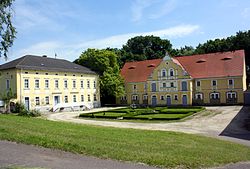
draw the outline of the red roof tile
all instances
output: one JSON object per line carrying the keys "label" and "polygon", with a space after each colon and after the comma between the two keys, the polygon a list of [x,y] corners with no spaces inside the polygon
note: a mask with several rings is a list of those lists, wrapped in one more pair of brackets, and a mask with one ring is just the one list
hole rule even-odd
{"label": "red roof tile", "polygon": [[243,75],[243,71],[244,59],[245,55],[244,50],[236,50],[238,51],[226,52],[220,52],[216,53],[206,54],[187,56],[176,57],[176,58],[188,73],[189,74],[194,78],[204,78],[215,77],[236,76],[241,76]]}
{"label": "red roof tile", "polygon": [[149,60],[133,62],[129,62],[125,63],[125,64],[121,70],[121,74],[122,76],[125,80],[125,82],[143,82],[147,81],[148,78],[155,68],[161,63],[162,59],[155,59],[153,60]]}

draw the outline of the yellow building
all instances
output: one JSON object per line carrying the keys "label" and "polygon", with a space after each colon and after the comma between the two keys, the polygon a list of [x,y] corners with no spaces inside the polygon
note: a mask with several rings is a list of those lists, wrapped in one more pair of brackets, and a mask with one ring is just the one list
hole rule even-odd
{"label": "yellow building", "polygon": [[149,60],[143,61],[125,63],[125,64],[121,71],[121,74],[125,80],[125,88],[126,94],[124,97],[116,99],[118,104],[132,104],[153,105],[151,106],[160,105],[210,105],[233,104],[244,104],[244,92],[246,89],[246,81],[245,56],[243,49],[238,51],[230,52],[206,54],[189,56],[185,56],[172,58],[167,55],[162,59]]}
{"label": "yellow building", "polygon": [[87,108],[100,107],[100,93],[98,79],[98,75],[94,72],[87,68],[73,63],[66,60],[50,58],[46,56],[37,56],[27,55],[7,63],[0,66],[0,93],[3,93],[11,89],[16,96],[15,102],[24,103],[27,109],[36,109],[42,111],[48,111],[50,110],[55,111],[61,109],[68,109],[68,108],[76,110]]}

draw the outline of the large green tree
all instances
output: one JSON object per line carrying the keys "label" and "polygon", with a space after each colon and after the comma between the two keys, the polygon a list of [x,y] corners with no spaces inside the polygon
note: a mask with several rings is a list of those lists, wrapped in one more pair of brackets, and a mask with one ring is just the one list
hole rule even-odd
{"label": "large green tree", "polygon": [[162,58],[165,56],[166,52],[170,52],[170,54],[172,50],[172,46],[169,40],[163,39],[162,39],[159,37],[151,35],[152,36],[137,36],[130,39],[127,42],[123,47],[122,50],[122,57],[121,59],[123,62],[128,61],[132,61],[145,60]]}
{"label": "large green tree", "polygon": [[102,103],[113,103],[115,102],[115,98],[124,95],[124,82],[120,74],[120,71],[118,61],[118,57],[116,53],[114,51],[105,49],[100,50],[94,49],[87,49],[86,51],[81,54],[79,58],[74,62],[76,63],[85,66],[98,73],[100,77],[100,85],[101,99]]}
{"label": "large green tree", "polygon": [[15,38],[16,31],[13,25],[12,24],[12,9],[11,7],[14,0],[1,0],[0,3],[0,57],[4,56],[6,60],[7,58],[8,49],[13,45],[13,42]]}

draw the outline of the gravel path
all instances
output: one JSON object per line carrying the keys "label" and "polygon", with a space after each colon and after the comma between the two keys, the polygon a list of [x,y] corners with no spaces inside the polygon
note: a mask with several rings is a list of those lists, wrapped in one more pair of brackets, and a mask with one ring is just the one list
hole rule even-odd
{"label": "gravel path", "polygon": [[[250,120],[250,112],[248,107],[236,106],[223,106],[218,107],[206,107],[207,110],[200,113],[186,120],[181,122],[161,123],[148,123],[126,122],[112,121],[90,120],[82,119],[78,118],[79,114],[106,110],[115,108],[99,108],[88,111],[80,112],[63,112],[51,114],[47,114],[47,119],[55,121],[63,121],[84,124],[96,125],[112,127],[127,128],[150,130],[175,131],[195,134],[199,134],[203,135],[231,141],[250,146],[250,142],[249,139],[243,139],[236,137],[230,137],[231,130],[227,131],[228,134],[222,134],[225,129],[232,124],[232,119],[236,118],[238,114],[247,114],[247,118],[248,116]],[[237,131],[246,135],[250,136],[250,131],[241,125],[242,120],[234,121],[234,125],[233,123],[234,130],[237,129]],[[240,117],[237,118],[240,119]]]}
{"label": "gravel path", "polygon": [[79,155],[71,153],[58,150],[53,150],[45,148],[38,147],[30,145],[19,144],[12,142],[4,141],[0,141],[0,168],[3,169],[10,166],[34,167],[40,167],[48,169],[129,169],[158,169],[153,167],[152,167],[141,164],[137,164],[122,162],[111,160],[98,159],[98,158]]}

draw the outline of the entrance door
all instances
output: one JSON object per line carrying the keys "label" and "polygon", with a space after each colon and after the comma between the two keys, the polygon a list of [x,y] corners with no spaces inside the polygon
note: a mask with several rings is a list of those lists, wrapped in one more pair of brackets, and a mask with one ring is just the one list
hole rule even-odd
{"label": "entrance door", "polygon": [[29,110],[29,97],[25,97],[25,103],[24,103],[27,110]]}
{"label": "entrance door", "polygon": [[185,107],[187,104],[187,95],[183,95],[182,98],[182,103]]}
{"label": "entrance door", "polygon": [[152,106],[156,106],[157,104],[157,97],[156,96],[152,96]]}
{"label": "entrance door", "polygon": [[56,106],[59,102],[60,104],[60,100],[59,96],[54,96],[54,103]]}
{"label": "entrance door", "polygon": [[168,107],[169,106],[171,105],[171,96],[168,95],[166,101],[168,102],[166,103]]}

